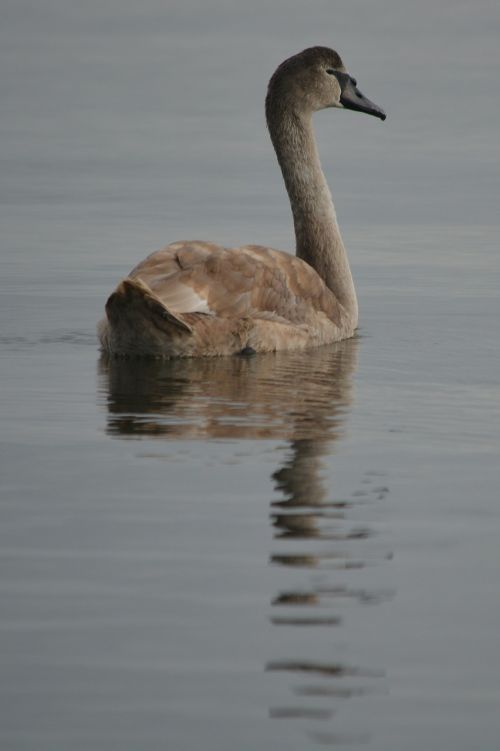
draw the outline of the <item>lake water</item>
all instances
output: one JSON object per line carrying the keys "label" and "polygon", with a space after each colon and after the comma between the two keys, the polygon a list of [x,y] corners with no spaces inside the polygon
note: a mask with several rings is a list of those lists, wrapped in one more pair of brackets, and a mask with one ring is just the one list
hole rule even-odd
{"label": "lake water", "polygon": [[[395,2],[296,3],[158,2],[6,2],[0,35],[2,53],[1,321],[0,746],[7,751],[158,751],[355,748],[377,751],[489,751],[500,747],[499,461],[500,433],[498,126],[499,8],[491,1],[400,4]],[[250,241],[293,250],[292,219],[264,125],[263,97],[268,77],[282,58],[316,42],[337,47],[365,93],[389,112],[385,124],[355,113],[323,112],[316,117],[319,145],[353,267],[362,313],[357,338],[310,352],[186,362],[108,362],[99,355],[94,329],[109,291],[141,257],[172,240],[197,237],[232,245]]]}

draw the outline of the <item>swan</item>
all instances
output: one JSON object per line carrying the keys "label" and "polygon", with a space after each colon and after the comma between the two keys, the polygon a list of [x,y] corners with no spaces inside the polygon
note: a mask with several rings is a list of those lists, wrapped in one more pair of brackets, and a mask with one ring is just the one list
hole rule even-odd
{"label": "swan", "polygon": [[291,204],[296,238],[296,255],[256,245],[227,248],[204,241],[175,242],[143,259],[119,284],[106,303],[106,318],[99,323],[98,331],[103,351],[118,356],[190,357],[242,354],[289,349],[304,349],[348,338],[354,334],[358,319],[357,298],[331,195],[320,164],[312,123],[312,113],[328,107],[361,111],[385,120],[385,112],[365,97],[358,89],[356,80],[348,73],[338,53],[326,47],[311,47],[289,58],[279,65],[270,80],[266,100],[266,120]]}

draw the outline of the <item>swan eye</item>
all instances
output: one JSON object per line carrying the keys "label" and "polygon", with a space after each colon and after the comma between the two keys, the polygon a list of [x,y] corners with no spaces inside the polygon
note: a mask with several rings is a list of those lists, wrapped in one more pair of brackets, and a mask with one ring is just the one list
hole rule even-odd
{"label": "swan eye", "polygon": [[326,72],[331,75],[336,75],[336,71],[333,69],[327,69]]}

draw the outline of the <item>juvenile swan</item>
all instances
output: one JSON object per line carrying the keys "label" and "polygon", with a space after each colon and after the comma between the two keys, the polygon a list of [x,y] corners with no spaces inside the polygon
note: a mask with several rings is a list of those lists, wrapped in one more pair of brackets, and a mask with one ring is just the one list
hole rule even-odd
{"label": "juvenile swan", "polygon": [[190,241],[176,242],[148,256],[121,282],[106,303],[106,318],[98,325],[102,349],[113,355],[141,355],[167,357],[215,356],[312,347],[351,337],[357,325],[358,305],[348,260],[341,237],[331,196],[320,164],[311,120],[313,112],[330,107],[352,109],[385,119],[385,112],[361,94],[338,54],[329,48],[313,46],[286,60],[277,69],[270,80],[266,101],[267,123],[290,200],[296,234],[296,256],[266,247],[250,245],[230,249],[206,242]]}

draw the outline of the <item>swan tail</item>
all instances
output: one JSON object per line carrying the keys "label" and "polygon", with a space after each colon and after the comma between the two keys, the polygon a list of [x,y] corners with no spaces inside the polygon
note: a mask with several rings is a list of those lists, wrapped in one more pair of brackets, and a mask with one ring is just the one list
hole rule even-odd
{"label": "swan tail", "polygon": [[169,350],[180,338],[184,339],[193,333],[193,327],[179,314],[171,312],[148,286],[139,279],[127,278],[121,281],[106,303],[106,319],[99,324],[98,333],[103,349],[111,354],[122,355],[134,355],[169,356]]}

